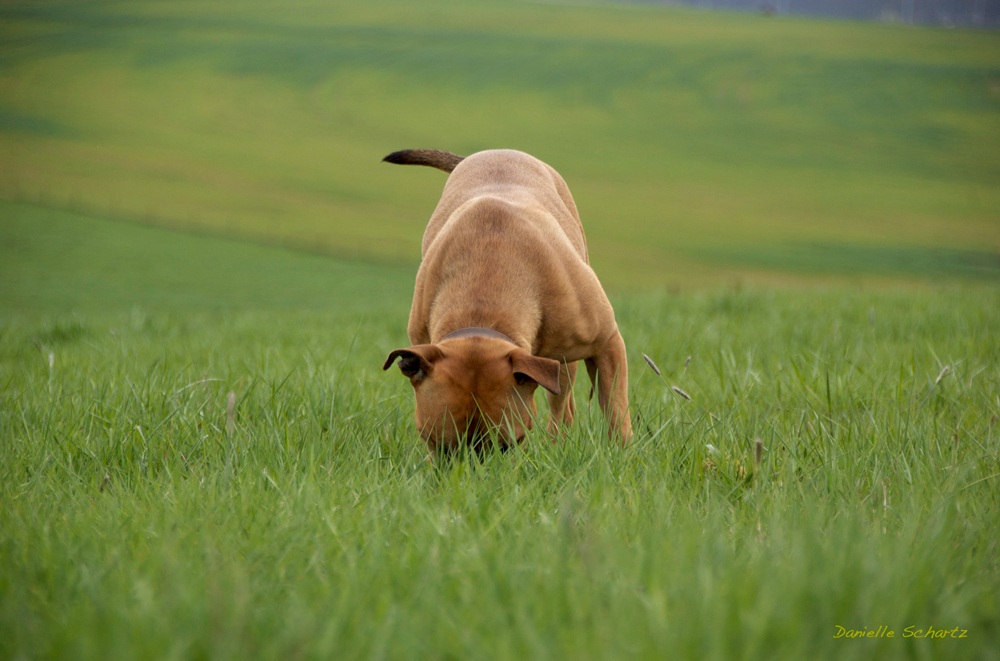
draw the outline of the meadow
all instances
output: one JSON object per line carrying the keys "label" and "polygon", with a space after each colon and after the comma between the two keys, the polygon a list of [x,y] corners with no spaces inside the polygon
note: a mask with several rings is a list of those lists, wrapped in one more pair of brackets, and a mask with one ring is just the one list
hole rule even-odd
{"label": "meadow", "polygon": [[[517,450],[431,461],[413,427],[410,388],[396,371],[380,370],[386,353],[404,341],[411,274],[210,237],[196,237],[100,219],[5,206],[4,214],[28,216],[3,242],[20,247],[22,286],[37,292],[36,307],[2,315],[0,408],[0,655],[4,658],[995,658],[1000,645],[1000,470],[1000,292],[979,286],[932,290],[795,289],[716,289],[698,293],[636,293],[614,299],[629,351],[636,440],[627,450],[611,446],[579,383],[580,421],[566,439],[556,443],[536,429]],[[168,282],[155,271],[113,293],[80,285],[131,259],[178,265]],[[903,638],[906,628],[967,631],[966,638]],[[895,631],[895,638],[836,639],[837,628]],[[663,381],[643,361],[644,352],[660,366]],[[32,243],[37,233],[64,239]]]}
{"label": "meadow", "polygon": [[964,277],[997,282],[1000,199],[1000,37],[995,33],[764,17],[625,3],[572,6],[511,2],[245,2],[4,3],[0,11],[0,198],[386,263],[415,264],[422,230],[443,183],[443,175],[379,163],[388,152],[411,147],[441,148],[462,154],[495,147],[519,148],[550,162],[570,183],[595,245],[594,264],[608,286],[622,290],[719,285],[738,279],[771,284],[857,280],[906,281]]}
{"label": "meadow", "polygon": [[[169,3],[8,3],[0,11],[0,658],[328,659],[660,659],[999,659],[1000,653],[1000,291],[996,255],[1000,201],[1000,48],[995,34],[761,17],[639,5],[487,3]],[[635,440],[625,449],[608,444],[602,417],[578,382],[579,421],[565,439],[554,440],[537,428],[514,450],[429,459],[414,427],[412,394],[397,370],[381,371],[386,353],[407,343],[405,329],[421,232],[445,178],[440,172],[378,164],[383,153],[412,145],[468,151],[503,145],[537,153],[564,173],[580,205],[596,270],[609,288],[628,351]]]}

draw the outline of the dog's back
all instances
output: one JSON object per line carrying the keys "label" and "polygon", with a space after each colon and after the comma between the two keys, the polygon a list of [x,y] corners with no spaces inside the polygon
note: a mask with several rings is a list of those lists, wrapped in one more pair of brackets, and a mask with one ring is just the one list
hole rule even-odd
{"label": "dog's back", "polygon": [[[417,274],[409,331],[413,342],[430,342],[455,323],[488,327],[504,324],[516,341],[542,356],[565,356],[582,338],[595,343],[606,329],[614,329],[613,311],[589,263],[585,238],[574,201],[564,180],[553,168],[536,158],[516,150],[489,150],[468,156],[456,163],[424,234],[421,264]],[[425,150],[420,157],[399,156],[397,162],[427,164],[429,160],[446,163],[454,160]],[[449,306],[438,306],[441,300],[449,300]]]}
{"label": "dog's back", "polygon": [[540,160],[524,152],[503,149],[479,152],[465,158],[444,151],[419,149],[395,152],[382,159],[390,163],[424,165],[451,173],[440,200],[429,222],[423,238],[422,253],[425,257],[443,227],[461,206],[481,197],[494,197],[551,215],[557,222],[577,253],[585,263],[589,263],[585,236],[575,203],[566,183],[556,170]]}

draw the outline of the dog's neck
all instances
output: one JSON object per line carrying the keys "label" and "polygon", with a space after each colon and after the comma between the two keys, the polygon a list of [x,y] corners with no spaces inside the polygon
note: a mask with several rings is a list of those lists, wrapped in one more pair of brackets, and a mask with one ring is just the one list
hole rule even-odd
{"label": "dog's neck", "polygon": [[482,327],[469,327],[454,331],[442,337],[440,341],[470,337],[488,337],[500,339],[516,344],[511,338],[495,330]]}

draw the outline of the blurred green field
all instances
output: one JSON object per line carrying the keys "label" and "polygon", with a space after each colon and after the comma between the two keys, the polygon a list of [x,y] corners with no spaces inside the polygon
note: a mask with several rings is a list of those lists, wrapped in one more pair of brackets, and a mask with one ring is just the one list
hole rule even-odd
{"label": "blurred green field", "polygon": [[0,201],[0,310],[0,314],[36,317],[126,311],[134,307],[164,311],[195,310],[203,311],[254,310],[279,314],[286,310],[338,310],[363,316],[367,310],[381,310],[391,302],[398,316],[406,317],[415,273],[414,268],[349,262],[235,240],[206,237],[32,206]]}
{"label": "blurred green field", "polygon": [[1000,34],[703,12],[675,7],[619,4],[578,6],[505,2],[434,2],[418,3],[126,2],[5,3],[0,8],[0,198],[140,223],[225,235],[383,263],[416,264],[421,233],[445,179],[442,173],[380,164],[381,155],[419,145],[467,153],[496,146],[526,150],[558,168],[574,191],[591,241],[594,266],[609,287],[626,289],[715,284],[743,278],[754,282],[999,280],[1000,262]]}

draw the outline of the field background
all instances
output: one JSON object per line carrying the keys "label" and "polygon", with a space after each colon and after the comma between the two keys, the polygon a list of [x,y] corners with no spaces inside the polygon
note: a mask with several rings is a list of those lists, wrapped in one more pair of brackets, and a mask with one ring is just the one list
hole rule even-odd
{"label": "field background", "polygon": [[539,156],[562,173],[576,196],[592,244],[594,267],[611,288],[626,289],[727,283],[735,279],[779,283],[811,278],[917,280],[965,276],[996,281],[1000,275],[1000,38],[994,33],[766,17],[629,4],[574,6],[521,3],[431,2],[419,3],[126,2],[6,3],[0,6],[0,198],[102,216],[400,264],[416,264],[422,230],[443,183],[443,174],[380,164],[382,155],[407,147],[434,147],[465,154],[489,147],[517,148]]}
{"label": "field background", "polygon": [[[0,658],[717,659],[999,659],[1000,648],[1000,34],[801,20],[642,5],[394,2],[355,3],[0,3]],[[413,399],[398,372],[380,370],[387,351],[405,344],[406,319],[423,226],[445,181],[441,172],[378,163],[387,152],[416,145],[469,152],[502,145],[536,153],[566,176],[581,209],[596,270],[609,289],[629,351],[635,442],[625,450],[608,446],[601,417],[578,382],[579,422],[561,443],[536,430],[514,451],[428,462],[412,424]],[[837,627],[866,631],[888,626],[895,638],[836,639]],[[966,639],[903,637],[910,631],[965,629]]]}

